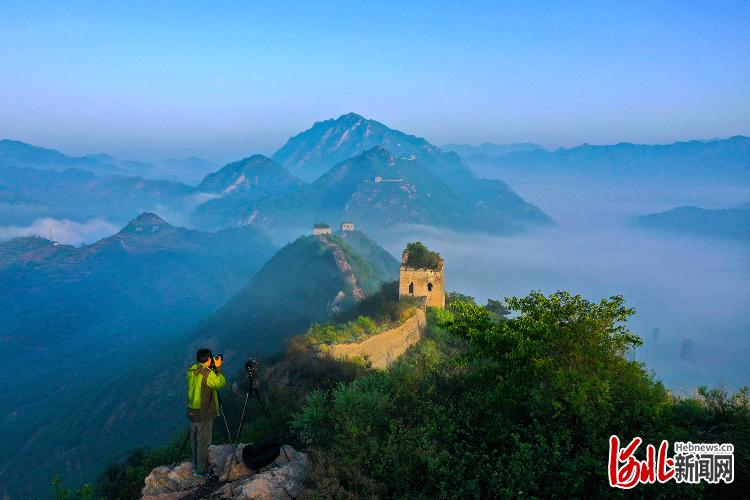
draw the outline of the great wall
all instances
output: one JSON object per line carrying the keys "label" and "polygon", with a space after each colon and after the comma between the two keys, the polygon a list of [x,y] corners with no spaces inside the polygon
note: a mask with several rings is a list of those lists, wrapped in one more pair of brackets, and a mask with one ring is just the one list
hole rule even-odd
{"label": "great wall", "polygon": [[[402,254],[399,281],[399,298],[404,297],[416,298],[419,304],[415,309],[414,315],[398,326],[370,337],[360,342],[329,345],[321,348],[335,358],[362,358],[367,360],[373,367],[383,369],[399,358],[406,350],[421,339],[427,326],[426,313],[427,307],[443,308],[445,304],[445,289],[444,260],[437,254],[428,250],[419,242],[414,249],[423,255],[432,255],[435,261],[427,265],[418,259],[417,266],[410,263],[410,253],[411,243]],[[337,266],[345,274],[347,283],[351,286],[353,298],[358,302],[364,298],[364,292],[358,285],[356,276],[342,249],[328,237],[332,234],[330,225],[323,223],[316,223],[313,229],[313,235],[317,236],[333,253]],[[341,231],[354,231],[353,222],[345,222],[341,224]],[[339,292],[338,301],[343,298],[343,292]]]}
{"label": "great wall", "polygon": [[375,335],[357,343],[335,344],[328,347],[327,352],[337,358],[349,358],[358,357],[366,359],[376,368],[385,368],[398,358],[410,347],[420,340],[426,327],[426,315],[424,306],[415,307],[415,312],[413,316],[397,327]]}

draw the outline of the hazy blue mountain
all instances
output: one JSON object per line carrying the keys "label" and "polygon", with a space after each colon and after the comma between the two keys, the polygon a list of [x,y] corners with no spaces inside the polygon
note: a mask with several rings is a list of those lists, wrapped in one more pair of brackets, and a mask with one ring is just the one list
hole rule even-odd
{"label": "hazy blue mountain", "polygon": [[502,144],[484,143],[478,146],[466,144],[451,144],[442,145],[442,149],[446,151],[454,151],[470,164],[469,158],[478,155],[490,157],[500,156],[514,152],[520,152],[541,150],[545,150],[541,145],[533,143],[520,143]]}
{"label": "hazy blue mountain", "polygon": [[[248,226],[226,229],[211,233],[175,227],[154,214],[144,212],[116,234],[89,245],[78,247],[53,243],[38,237],[20,238],[0,243],[0,273],[3,285],[0,295],[0,327],[7,342],[16,348],[27,346],[35,349],[74,337],[79,341],[90,333],[95,337],[102,332],[102,323],[111,326],[120,322],[132,326],[136,317],[163,317],[164,321],[184,315],[183,308],[193,315],[206,313],[237,291],[273,253],[274,248],[267,238]],[[37,331],[45,331],[44,337],[37,337]]]}
{"label": "hazy blue mountain", "polygon": [[56,150],[39,147],[19,141],[4,139],[0,141],[0,168],[8,167],[25,168],[60,171],[73,168],[101,174],[123,174],[123,170],[96,157],[74,157],[66,155]]}
{"label": "hazy blue mountain", "polygon": [[[5,455],[0,478],[14,477],[16,484],[29,484],[29,491],[18,492],[19,498],[48,487],[53,472],[63,473],[71,482],[94,478],[108,462],[139,446],[161,444],[188,426],[184,410],[185,388],[185,370],[194,359],[195,348],[206,345],[225,354],[225,367],[230,376],[238,371],[248,356],[270,355],[282,350],[286,338],[305,331],[312,323],[327,321],[335,311],[356,303],[353,284],[366,290],[373,290],[381,282],[397,279],[393,269],[383,269],[376,263],[372,264],[352,250],[351,246],[334,236],[325,239],[309,236],[300,238],[281,249],[230,300],[210,314],[196,326],[180,324],[165,342],[142,343],[143,348],[125,364],[104,355],[96,354],[98,362],[106,359],[110,365],[105,372],[92,365],[88,356],[69,359],[69,364],[82,368],[71,370],[74,384],[85,394],[68,399],[68,405],[76,403],[73,411],[59,411],[66,404],[53,398],[43,399],[42,388],[49,393],[50,385],[40,386],[33,395],[41,400],[33,410],[39,411],[54,410],[54,425],[46,426],[34,419],[33,427],[26,427],[27,412],[4,418],[2,429],[15,434],[4,442],[17,452]],[[33,436],[37,445],[25,447],[19,436]],[[370,239],[370,253],[383,252]],[[351,271],[342,268],[341,256],[351,264]],[[222,397],[231,399],[232,395],[227,389]],[[111,334],[105,336],[111,343]],[[9,419],[13,425],[5,425]]]}
{"label": "hazy blue mountain", "polygon": [[173,178],[183,183],[193,186],[198,184],[203,180],[205,176],[212,172],[216,169],[217,165],[207,160],[196,157],[190,157],[181,159],[169,159],[157,163],[159,175],[165,178]]}
{"label": "hazy blue mountain", "polygon": [[211,227],[221,227],[228,224],[239,224],[245,222],[242,217],[249,214],[246,208],[258,200],[265,198],[275,198],[299,191],[304,186],[303,182],[272,160],[262,155],[255,155],[237,162],[228,164],[218,171],[208,175],[196,189],[201,192],[218,196],[199,206],[193,215],[194,219],[200,226]]}
{"label": "hazy blue mountain", "polygon": [[415,156],[438,175],[444,176],[455,170],[469,170],[455,153],[445,153],[422,138],[407,134],[390,128],[377,121],[367,119],[355,113],[349,113],[338,118],[317,122],[309,129],[289,139],[285,145],[273,154],[273,159],[301,178],[308,181],[314,180],[340,162],[378,146],[387,149],[396,157],[406,157]]}
{"label": "hazy blue mountain", "polygon": [[116,158],[106,153],[89,154],[81,157],[70,156],[53,149],[45,148],[13,140],[0,140],[0,167],[35,168],[35,169],[61,171],[73,168],[103,175],[114,175],[135,176],[153,179],[165,179],[178,181],[190,185],[196,185],[208,174],[216,169],[216,165],[210,161],[196,157],[149,162]]}
{"label": "hazy blue mountain", "polygon": [[10,167],[0,169],[0,224],[25,225],[40,217],[66,218],[80,221],[101,215],[116,223],[126,222],[134,213],[168,207],[178,210],[187,201],[186,197],[192,193],[192,188],[173,181],[144,179],[140,177],[100,176],[91,172],[75,169],[57,171]]}
{"label": "hazy blue mountain", "polygon": [[102,164],[116,167],[122,175],[135,176],[153,179],[171,180],[194,186],[201,182],[204,177],[216,169],[216,165],[210,161],[195,157],[191,157],[179,159],[171,159],[155,162],[149,162],[130,160],[121,160],[105,153],[86,155],[86,158],[95,160]]}
{"label": "hazy blue mountain", "polygon": [[384,249],[378,245],[363,232],[359,230],[349,231],[338,232],[335,234],[374,267],[381,270],[384,275],[388,277],[394,277],[398,276],[400,265],[400,261]]}
{"label": "hazy blue mountain", "polygon": [[[15,353],[7,365],[9,370],[25,375],[0,389],[0,439],[15,451],[0,457],[0,484],[24,477],[29,479],[29,492],[17,494],[20,499],[31,492],[48,491],[50,476],[56,471],[66,471],[80,480],[114,451],[100,441],[110,430],[123,408],[127,392],[116,387],[125,372],[141,367],[148,356],[169,356],[157,348],[177,338],[243,287],[276,250],[267,239],[250,226],[207,233],[172,226],[154,214],[143,213],[116,234],[91,245],[80,247],[57,245],[40,238],[21,238],[0,244],[0,335],[6,348]],[[101,421],[91,428],[84,422],[94,412],[107,412],[113,421]],[[121,446],[134,446],[130,440],[123,438]],[[130,391],[141,391],[139,387],[128,386]],[[111,401],[102,397],[110,390]],[[81,451],[96,448],[92,455]],[[121,438],[131,431],[124,428]]]}
{"label": "hazy blue mountain", "polygon": [[98,154],[90,154],[85,156],[85,158],[94,160],[104,165],[110,165],[116,167],[122,175],[137,176],[148,178],[153,178],[158,177],[158,169],[156,165],[146,162],[130,160],[119,160],[108,154],[104,153]]}
{"label": "hazy blue mountain", "polygon": [[[527,204],[510,190],[503,192],[505,198],[514,198],[518,206],[506,211],[497,210],[492,206],[479,203],[470,203],[456,191],[465,187],[466,180],[473,183],[473,177],[457,174],[451,188],[417,159],[396,157],[382,147],[376,147],[340,163],[314,182],[297,191],[281,197],[271,197],[235,204],[225,223],[232,224],[251,223],[265,229],[276,229],[285,227],[308,228],[320,220],[335,224],[342,220],[352,220],[367,232],[377,235],[392,230],[395,225],[409,223],[431,225],[462,230],[480,230],[493,233],[507,234],[522,230],[514,216],[526,209],[532,212],[536,210],[541,217],[546,217],[534,207]],[[486,181],[488,189],[487,198],[491,200],[500,181]],[[209,205],[199,209],[205,217]]]}
{"label": "hazy blue mountain", "polygon": [[[375,292],[381,283],[397,279],[399,269],[386,259],[375,259],[371,261],[355,250],[348,240],[333,235],[325,237],[304,236],[285,246],[230,300],[202,323],[194,335],[219,349],[230,346],[244,346],[262,354],[279,349],[287,335],[301,332],[308,323],[326,320],[331,314],[355,304],[358,299],[354,284],[366,294]],[[385,251],[373,241],[365,237],[356,242],[363,253],[382,256]],[[352,269],[353,281],[348,271],[341,266],[340,258],[346,259]]]}
{"label": "hazy blue mountain", "polygon": [[[295,213],[297,206],[324,205],[330,210],[314,213],[319,217],[338,217],[343,211],[335,205],[342,203],[341,193],[351,189],[351,181],[333,189],[334,199],[321,202],[320,198],[330,180],[325,178],[335,166],[349,158],[376,147],[382,147],[389,151],[399,165],[419,165],[411,169],[425,171],[425,183],[434,184],[435,178],[442,183],[441,193],[445,193],[445,213],[451,207],[461,206],[457,213],[464,223],[451,222],[451,216],[441,217],[441,225],[461,229],[483,229],[493,232],[506,233],[514,226],[552,223],[551,219],[536,207],[528,203],[503,182],[498,180],[479,179],[455,152],[445,152],[421,138],[391,129],[381,123],[350,112],[338,118],[316,123],[309,129],[290,139],[272,158],[304,178],[317,178],[311,189],[305,190],[306,201],[286,199],[277,202],[275,212]],[[383,195],[390,202],[397,201],[401,195],[393,191],[401,188],[392,184],[383,184],[376,186],[364,185],[343,214],[350,213],[361,221],[366,220],[369,201],[373,213],[385,211]],[[413,222],[432,224],[433,217],[426,216],[423,210],[416,210]],[[389,222],[406,222],[411,219],[407,208],[397,217],[390,218]],[[247,212],[262,216],[264,210]],[[383,178],[392,178],[391,172],[384,172]],[[476,214],[463,215],[471,208]],[[427,204],[437,204],[436,200],[426,200]],[[412,186],[418,187],[420,183],[416,178]],[[376,231],[371,227],[365,227],[370,231]],[[395,214],[395,207],[389,209]]]}
{"label": "hazy blue mountain", "polygon": [[663,145],[641,145],[626,143],[602,146],[584,145],[572,148],[553,151],[542,150],[510,153],[499,157],[472,157],[469,164],[483,175],[497,177],[515,176],[520,173],[548,180],[554,180],[562,178],[583,179],[605,178],[610,180],[643,181],[666,183],[681,182],[708,182],[713,183],[750,182],[750,137],[735,136],[730,138],[705,141],[696,140]]}
{"label": "hazy blue mountain", "polygon": [[299,189],[304,183],[272,160],[262,155],[255,155],[227,165],[218,171],[207,175],[198,186],[196,190],[203,192],[224,195],[239,195],[250,198],[259,198],[284,194]]}
{"label": "hazy blue mountain", "polygon": [[667,211],[636,217],[635,223],[640,227],[678,234],[688,234],[708,237],[737,239],[750,242],[750,203],[735,208],[725,209],[705,209],[692,206],[678,207]]}

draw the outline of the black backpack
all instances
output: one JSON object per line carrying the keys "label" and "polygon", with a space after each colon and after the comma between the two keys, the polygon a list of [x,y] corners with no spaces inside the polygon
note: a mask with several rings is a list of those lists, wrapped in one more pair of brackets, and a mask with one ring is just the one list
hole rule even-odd
{"label": "black backpack", "polygon": [[250,469],[257,470],[273,462],[279,455],[281,447],[281,442],[276,438],[269,438],[254,444],[249,444],[244,447],[242,451],[242,459],[244,464]]}

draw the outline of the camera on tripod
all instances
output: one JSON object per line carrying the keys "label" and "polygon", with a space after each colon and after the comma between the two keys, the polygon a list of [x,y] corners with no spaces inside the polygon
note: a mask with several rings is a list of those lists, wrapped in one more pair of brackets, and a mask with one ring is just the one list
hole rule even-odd
{"label": "camera on tripod", "polygon": [[259,371],[260,365],[259,361],[253,358],[248,358],[244,365],[245,371],[244,370],[243,385],[246,392],[250,392],[253,390],[257,390],[259,386]]}
{"label": "camera on tripod", "polygon": [[[243,448],[242,459],[245,465],[254,469],[258,469],[272,462],[278,455],[280,449],[289,462],[289,458],[286,451],[283,447],[269,415],[262,400],[258,389],[260,384],[259,372],[260,364],[256,358],[248,358],[244,365],[244,373],[241,383],[234,382],[232,389],[236,394],[243,394],[245,398],[238,428],[234,442],[235,453],[232,453],[229,465],[226,469],[228,479],[235,456],[238,443],[241,436],[248,402],[252,396],[256,399],[262,410],[275,437],[253,445],[249,445]],[[227,432],[231,441],[231,432]]]}

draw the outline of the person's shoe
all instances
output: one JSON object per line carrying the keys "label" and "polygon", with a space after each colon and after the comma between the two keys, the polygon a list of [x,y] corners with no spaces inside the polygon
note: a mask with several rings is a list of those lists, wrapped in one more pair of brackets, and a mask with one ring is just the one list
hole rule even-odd
{"label": "person's shoe", "polygon": [[196,469],[193,473],[193,476],[200,477],[206,477],[206,478],[210,477],[214,475],[214,470],[210,469],[204,472],[201,472]]}

